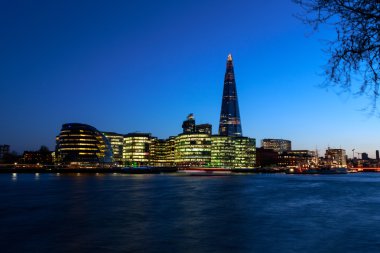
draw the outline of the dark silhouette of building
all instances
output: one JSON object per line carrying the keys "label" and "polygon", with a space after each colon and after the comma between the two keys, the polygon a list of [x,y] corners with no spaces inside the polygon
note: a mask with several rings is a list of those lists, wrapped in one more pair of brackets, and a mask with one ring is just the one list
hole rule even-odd
{"label": "dark silhouette of building", "polygon": [[196,131],[196,128],[194,116],[192,113],[187,116],[187,120],[184,121],[182,125],[183,131],[184,134],[193,133],[197,132]]}
{"label": "dark silhouette of building", "polygon": [[362,160],[369,160],[368,153],[362,153]]}
{"label": "dark silhouette of building", "polygon": [[223,93],[221,110],[220,117],[219,131],[219,135],[224,136],[242,136],[242,131],[239,108],[237,92],[233,66],[232,57],[229,53],[226,66],[226,71],[225,75]]}
{"label": "dark silhouette of building", "polygon": [[10,146],[8,145],[0,145],[0,160],[4,158],[4,154],[5,155],[9,154]]}
{"label": "dark silhouette of building", "polygon": [[84,166],[89,165],[107,164],[113,162],[112,152],[112,148],[106,137],[94,127],[85,124],[77,123],[63,124],[60,134],[57,136],[56,151],[56,159],[59,164]]}
{"label": "dark silhouette of building", "polygon": [[212,133],[212,125],[210,124],[198,124],[200,125],[196,125],[196,132],[199,133],[205,133],[211,135]]}
{"label": "dark silhouette of building", "polygon": [[183,134],[203,133],[210,135],[212,134],[212,125],[210,124],[202,124],[196,125],[196,123],[194,115],[191,113],[190,113],[185,121],[184,120],[182,126],[183,130]]}
{"label": "dark silhouette of building", "polygon": [[273,166],[277,166],[278,164],[278,159],[279,153],[276,151],[272,149],[266,149],[262,147],[260,148],[256,148],[256,166],[261,167]]}
{"label": "dark silhouette of building", "polygon": [[379,150],[376,150],[376,160],[379,160]]}
{"label": "dark silhouette of building", "polygon": [[23,164],[32,164],[49,165],[53,164],[53,161],[52,154],[46,146],[41,146],[40,150],[36,151],[24,151],[22,157],[19,162]]}

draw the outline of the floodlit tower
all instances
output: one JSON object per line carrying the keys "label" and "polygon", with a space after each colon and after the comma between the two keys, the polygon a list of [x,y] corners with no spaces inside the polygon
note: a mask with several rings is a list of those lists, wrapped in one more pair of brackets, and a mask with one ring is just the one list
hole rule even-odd
{"label": "floodlit tower", "polygon": [[221,111],[220,118],[219,131],[219,135],[224,136],[242,136],[242,132],[239,109],[237,93],[233,66],[232,57],[229,53],[226,66],[226,71],[225,75],[223,93]]}

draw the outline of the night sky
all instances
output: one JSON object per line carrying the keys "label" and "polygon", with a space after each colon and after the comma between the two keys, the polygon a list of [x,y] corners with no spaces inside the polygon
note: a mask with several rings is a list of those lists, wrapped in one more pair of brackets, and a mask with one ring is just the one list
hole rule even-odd
{"label": "night sky", "polygon": [[149,132],[161,139],[181,133],[181,123],[189,113],[194,113],[197,123],[211,123],[215,134],[217,133],[226,60],[229,53],[233,55],[243,134],[257,139],[258,147],[262,138],[281,138],[291,140],[294,149],[318,149],[323,153],[326,148],[345,148],[350,157],[354,147],[357,152],[368,152],[372,158],[376,149],[380,149],[378,134],[380,127],[380,119],[360,110],[368,105],[368,100],[343,93],[339,95],[339,90],[325,89],[318,87],[323,81],[323,67],[328,57],[323,51],[324,41],[334,34],[326,28],[314,33],[293,16],[301,10],[290,0],[247,0],[227,1],[215,0],[157,1],[153,0],[99,1],[26,1],[4,0],[0,3],[0,101],[1,105],[0,144],[9,144],[14,151],[35,150],[44,144],[52,150],[63,123],[76,122],[89,124],[102,131],[111,131],[125,134],[131,132]]}

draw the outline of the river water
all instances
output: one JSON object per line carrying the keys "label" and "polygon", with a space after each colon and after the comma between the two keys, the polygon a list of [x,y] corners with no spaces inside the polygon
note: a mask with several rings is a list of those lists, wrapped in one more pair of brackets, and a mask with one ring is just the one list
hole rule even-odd
{"label": "river water", "polygon": [[173,174],[161,175],[130,175],[110,174],[104,175],[0,174],[0,252],[220,252],[374,252],[380,252],[380,174],[361,173],[342,175],[296,175],[274,174],[240,175],[213,177],[178,176]]}

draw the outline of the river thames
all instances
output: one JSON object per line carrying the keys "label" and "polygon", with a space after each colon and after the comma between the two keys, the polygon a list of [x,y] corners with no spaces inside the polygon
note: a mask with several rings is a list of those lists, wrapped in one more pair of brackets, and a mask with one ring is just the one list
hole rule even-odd
{"label": "river thames", "polygon": [[347,252],[380,252],[380,173],[360,173],[343,175],[296,175],[276,174],[238,175],[214,177],[202,177],[180,176],[172,174],[154,175],[125,175],[117,174],[95,175],[75,174],[71,175],[43,174],[0,174],[0,252]]}

